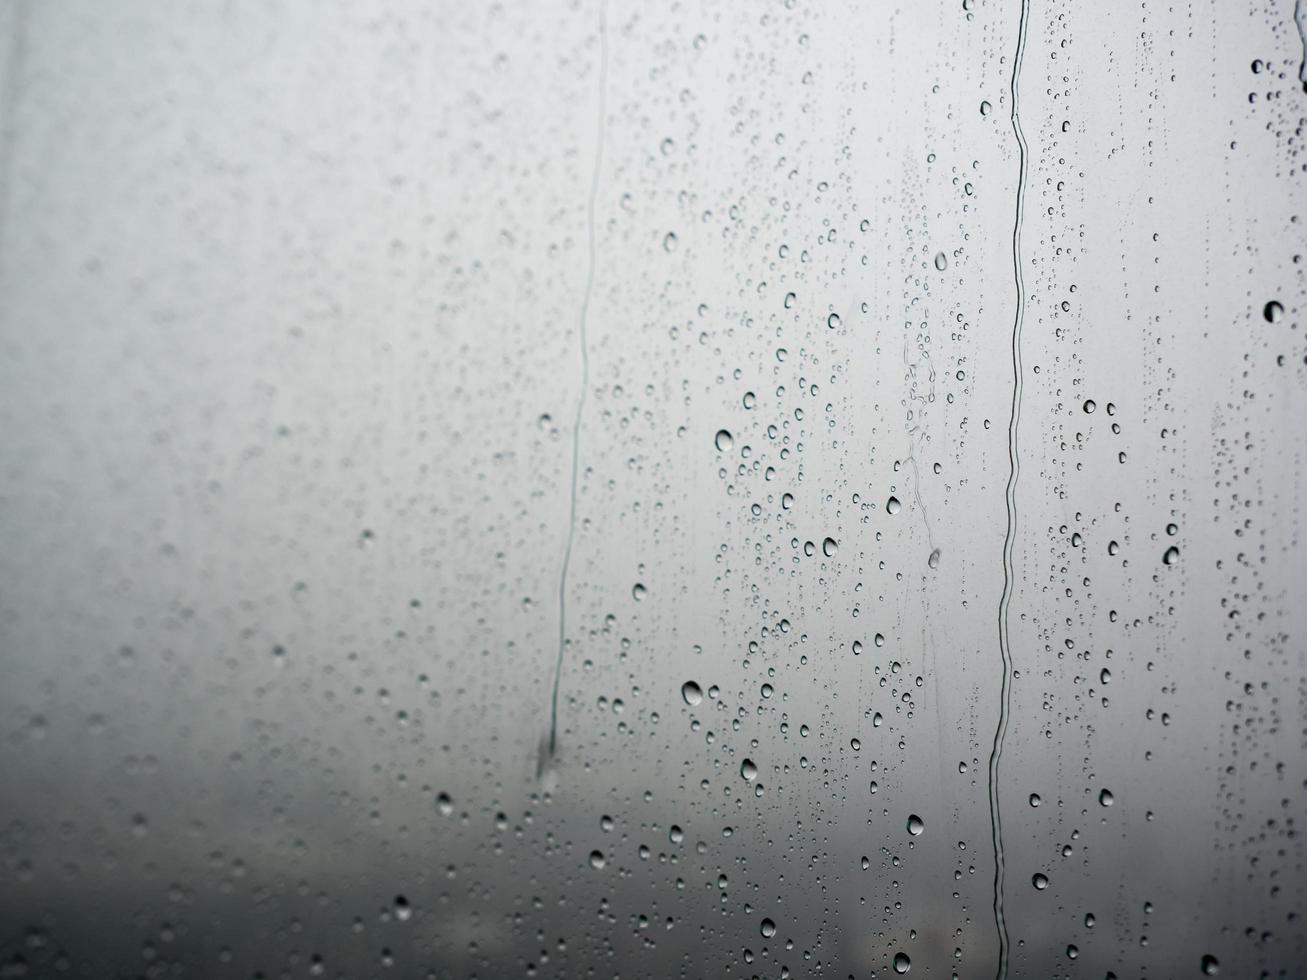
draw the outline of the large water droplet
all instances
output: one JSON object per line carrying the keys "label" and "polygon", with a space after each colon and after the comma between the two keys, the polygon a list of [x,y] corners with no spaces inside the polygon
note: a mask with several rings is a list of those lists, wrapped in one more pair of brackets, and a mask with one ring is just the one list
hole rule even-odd
{"label": "large water droplet", "polygon": [[1214,976],[1219,974],[1219,961],[1216,957],[1209,954],[1203,954],[1201,961],[1201,969],[1203,974],[1207,976]]}
{"label": "large water droplet", "polygon": [[1174,565],[1178,563],[1180,552],[1177,546],[1172,546],[1166,550],[1163,556],[1163,562],[1167,565]]}
{"label": "large water droplet", "polygon": [[603,869],[606,863],[606,859],[603,853],[598,850],[593,850],[589,856],[589,862],[591,867],[597,870]]}
{"label": "large water droplet", "polygon": [[1087,399],[1083,404],[1083,411],[1087,414],[1091,414],[1095,411],[1096,407],[1095,401],[1091,399]]}
{"label": "large water droplet", "polygon": [[940,561],[940,551],[939,548],[932,550],[928,558],[928,566],[932,569],[937,569]]}
{"label": "large water droplet", "polygon": [[900,974],[904,974],[908,973],[911,967],[911,962],[910,957],[905,953],[899,952],[895,954],[893,961],[893,967],[896,973]]}
{"label": "large water droplet", "polygon": [[647,588],[641,583],[636,583],[632,589],[632,595],[635,601],[641,601],[647,594]]}
{"label": "large water droplet", "polygon": [[1100,791],[1098,798],[1100,805],[1106,807],[1111,807],[1114,803],[1114,797],[1110,790],[1105,788]]}
{"label": "large water droplet", "polygon": [[921,835],[924,831],[924,822],[917,814],[913,814],[908,817],[907,824],[907,830],[909,834],[915,837]]}
{"label": "large water droplet", "polygon": [[1284,309],[1281,303],[1273,300],[1265,304],[1263,311],[1264,319],[1268,322],[1275,323],[1280,321],[1284,313]]}
{"label": "large water droplet", "polygon": [[939,271],[945,271],[948,266],[948,259],[944,252],[941,251],[936,254],[934,258],[934,262],[935,268]]}
{"label": "large water droplet", "polygon": [[714,441],[715,446],[719,452],[729,452],[733,447],[733,438],[731,433],[727,430],[721,428],[716,434]]}
{"label": "large water droplet", "polygon": [[741,776],[747,781],[751,782],[757,778],[758,772],[756,764],[752,760],[745,758],[741,764],[740,769]]}
{"label": "large water droplet", "polygon": [[449,794],[445,792],[441,792],[437,795],[436,804],[439,812],[444,816],[450,816],[453,812],[453,805],[452,800]]}
{"label": "large water droplet", "polygon": [[832,537],[827,537],[823,540],[822,549],[824,556],[829,557],[833,557],[836,553],[838,549],[838,544]]}
{"label": "large water droplet", "polygon": [[765,918],[761,921],[760,928],[761,935],[765,938],[770,938],[774,936],[776,932],[776,926],[773,920],[769,918]]}
{"label": "large water droplet", "polygon": [[841,317],[836,313],[830,313],[827,319],[828,328],[837,329],[841,326]]}
{"label": "large water droplet", "polygon": [[1032,878],[1032,883],[1036,890],[1043,890],[1047,888],[1049,884],[1049,880],[1045,874],[1041,873],[1035,873]]}
{"label": "large water droplet", "polygon": [[889,514],[892,515],[899,513],[902,505],[896,496],[891,495],[888,499],[886,505],[886,509]]}
{"label": "large water droplet", "polygon": [[697,682],[691,680],[686,682],[682,685],[681,692],[682,697],[686,704],[693,707],[698,705],[702,702],[703,694],[702,689]]}

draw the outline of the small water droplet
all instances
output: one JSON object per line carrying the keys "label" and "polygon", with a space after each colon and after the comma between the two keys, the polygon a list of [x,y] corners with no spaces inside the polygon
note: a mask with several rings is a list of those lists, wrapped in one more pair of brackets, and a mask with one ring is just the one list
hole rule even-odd
{"label": "small water droplet", "polygon": [[604,868],[606,863],[605,855],[599,850],[593,850],[589,856],[589,862],[591,867],[596,870],[600,870]]}
{"label": "small water droplet", "polygon": [[750,410],[754,408],[756,403],[756,396],[754,392],[750,391],[744,394],[742,401],[744,408]]}
{"label": "small water droplet", "polygon": [[836,313],[831,312],[827,319],[827,324],[830,329],[838,329],[841,325],[841,317]]}
{"label": "small water droplet", "polygon": [[719,452],[729,452],[733,447],[733,438],[731,433],[725,429],[721,429],[716,434],[714,441],[715,446]]}
{"label": "small water droplet", "polygon": [[684,838],[684,834],[682,828],[678,825],[673,824],[669,829],[669,839],[671,843],[678,844],[682,842]]}
{"label": "small water droplet", "polygon": [[697,682],[691,680],[686,682],[682,685],[681,692],[682,697],[686,704],[691,707],[699,705],[702,702],[703,694],[701,687]]}
{"label": "small water droplet", "polygon": [[632,589],[632,596],[635,601],[641,601],[647,593],[646,587],[641,583],[636,583]]}
{"label": "small water droplet", "polygon": [[394,899],[394,915],[398,921],[405,922],[411,918],[412,914],[412,909],[407,900],[404,896],[400,895]]}
{"label": "small water droplet", "polygon": [[437,795],[436,804],[439,812],[444,816],[450,816],[453,812],[453,804],[451,798],[447,792],[442,792]]}
{"label": "small water droplet", "polygon": [[674,232],[668,232],[663,239],[663,246],[666,252],[671,253],[677,249],[678,243],[678,238]]}

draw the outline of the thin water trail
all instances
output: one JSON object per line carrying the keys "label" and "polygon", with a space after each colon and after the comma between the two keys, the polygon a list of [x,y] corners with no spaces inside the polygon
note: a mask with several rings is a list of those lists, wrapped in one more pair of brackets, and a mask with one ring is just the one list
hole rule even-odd
{"label": "thin water trail", "polygon": [[579,318],[579,340],[581,367],[580,386],[572,428],[572,448],[568,526],[558,585],[558,633],[556,659],[551,696],[550,725],[546,756],[540,760],[540,769],[556,754],[557,738],[558,702],[565,649],[567,614],[567,582],[575,535],[581,427],[589,384],[588,320],[594,283],[596,264],[595,210],[603,157],[605,134],[607,76],[608,70],[608,40],[606,22],[607,0],[601,0],[598,15],[600,58],[598,77],[598,104],[595,151],[587,204],[587,270]]}
{"label": "thin water trail", "polygon": [[1294,18],[1303,51],[1303,57],[1300,63],[1299,80],[1307,92],[1307,0],[1297,0],[1294,11]]}
{"label": "thin water trail", "polygon": [[1009,720],[1013,660],[1010,643],[1009,620],[1014,583],[1013,554],[1017,528],[1016,491],[1019,472],[1018,436],[1023,382],[1021,340],[1026,300],[1021,257],[1021,238],[1028,163],[1028,150],[1019,118],[1019,78],[1026,42],[1030,0],[1021,0],[1019,23],[1010,85],[1011,123],[1018,150],[1019,166],[1012,237],[1012,252],[1016,298],[1011,340],[1013,383],[1008,436],[1009,475],[1005,493],[1006,525],[1003,553],[1003,588],[998,611],[999,642],[1002,664],[999,716],[989,761],[988,787],[995,868],[993,904],[999,948],[996,980],[1005,980],[1008,971],[1009,941],[1003,910],[1004,861],[998,779],[1003,745]]}

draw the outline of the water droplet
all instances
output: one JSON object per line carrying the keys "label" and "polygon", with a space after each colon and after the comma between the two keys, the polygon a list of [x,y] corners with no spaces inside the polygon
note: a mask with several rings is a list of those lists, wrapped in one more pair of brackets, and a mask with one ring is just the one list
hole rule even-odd
{"label": "water droplet", "polygon": [[1203,954],[1201,961],[1201,965],[1202,973],[1207,976],[1214,976],[1219,974],[1219,961],[1216,957],[1209,954]]}
{"label": "water droplet", "polygon": [[827,319],[827,324],[830,329],[838,329],[841,325],[841,317],[836,313],[830,313]]}
{"label": "water droplet", "polygon": [[1029,797],[1029,803],[1031,807],[1039,807],[1042,801],[1041,797],[1036,793],[1031,793]]}
{"label": "water droplet", "polygon": [[1174,565],[1178,563],[1180,552],[1178,547],[1172,546],[1166,550],[1163,556],[1163,562],[1167,565]]}
{"label": "water droplet", "polygon": [[675,251],[678,245],[678,240],[676,234],[672,232],[668,232],[663,239],[663,246],[666,252],[671,253]]}
{"label": "water droplet", "polygon": [[741,764],[740,769],[741,776],[747,781],[751,782],[757,778],[758,772],[756,764],[752,760],[745,758]]}
{"label": "water droplet", "polygon": [[913,814],[908,817],[907,824],[907,830],[910,835],[915,837],[921,835],[924,831],[924,822],[918,815]]}
{"label": "water droplet", "polygon": [[769,683],[764,683],[761,687],[760,692],[763,699],[770,699],[773,693],[773,686]]}
{"label": "water droplet", "polygon": [[1107,668],[1103,668],[1100,672],[1100,684],[1106,685],[1110,683],[1112,678],[1111,671]]}
{"label": "water droplet", "polygon": [[910,957],[905,953],[899,952],[895,954],[893,961],[893,967],[896,973],[900,974],[904,974],[908,973],[911,967],[911,962]]}
{"label": "water droplet", "polygon": [[1280,321],[1285,310],[1280,302],[1272,300],[1264,305],[1263,314],[1265,320],[1270,323],[1275,323]]}
{"label": "water droplet", "polygon": [[886,509],[889,514],[892,515],[899,513],[902,505],[896,496],[891,495],[888,499],[886,505]]}
{"label": "water droplet", "polygon": [[928,566],[932,569],[937,569],[940,561],[940,549],[934,549],[930,554],[928,558]]}
{"label": "water droplet", "polygon": [[1100,805],[1106,807],[1111,807],[1114,803],[1114,797],[1110,790],[1104,789],[1100,791],[1098,798]]}
{"label": "water droplet", "polygon": [[439,812],[444,816],[450,816],[453,812],[453,805],[452,800],[448,793],[440,792],[436,799],[436,804]]}
{"label": "water droplet", "polygon": [[834,556],[838,549],[838,544],[832,537],[826,537],[822,543],[822,551],[824,555],[829,558]]}
{"label": "water droplet", "polygon": [[1083,411],[1087,414],[1091,414],[1095,411],[1096,407],[1095,401],[1091,399],[1087,399],[1083,404]]}
{"label": "water droplet", "polygon": [[703,693],[699,684],[692,680],[686,682],[682,685],[681,692],[682,697],[686,704],[692,707],[700,704],[703,697]]}
{"label": "water droplet", "polygon": [[606,863],[606,859],[603,853],[598,850],[593,850],[589,856],[589,862],[591,867],[596,870],[600,870],[604,868]]}
{"label": "water droplet", "polygon": [[1049,880],[1045,874],[1041,873],[1035,873],[1032,878],[1032,883],[1036,890],[1043,890],[1047,888],[1049,884]]}
{"label": "water droplet", "polygon": [[632,589],[632,596],[635,601],[640,601],[645,597],[647,590],[645,586],[641,583],[636,583]]}
{"label": "water droplet", "polygon": [[750,391],[744,394],[742,401],[744,408],[750,410],[754,408],[756,403],[756,396],[754,392]]}
{"label": "water droplet", "polygon": [[945,271],[948,266],[948,259],[944,252],[941,251],[936,254],[934,258],[934,262],[935,268],[939,271]]}
{"label": "water droplet", "polygon": [[773,920],[769,918],[765,918],[761,921],[760,928],[761,935],[765,938],[770,938],[774,936],[776,932],[776,926]]}
{"label": "water droplet", "polygon": [[731,433],[727,430],[721,428],[716,434],[714,441],[715,446],[719,452],[729,452],[733,447],[733,438]]}
{"label": "water droplet", "polygon": [[981,116],[988,116],[992,110],[991,103],[986,100],[981,102],[980,107]]}
{"label": "water droplet", "polygon": [[684,838],[684,834],[682,828],[678,825],[673,824],[669,829],[669,839],[671,843],[678,844],[682,842]]}
{"label": "water droplet", "polygon": [[394,914],[397,920],[403,922],[408,921],[412,915],[412,909],[407,900],[404,896],[400,895],[395,897],[394,904]]}

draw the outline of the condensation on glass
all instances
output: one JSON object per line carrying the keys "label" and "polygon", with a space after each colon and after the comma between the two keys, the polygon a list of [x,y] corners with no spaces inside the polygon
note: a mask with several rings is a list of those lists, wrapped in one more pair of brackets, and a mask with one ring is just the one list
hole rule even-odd
{"label": "condensation on glass", "polygon": [[90,977],[1298,977],[1305,961],[1303,820],[1307,818],[1306,306],[1304,301],[1304,8],[1290,0],[1095,3],[1037,0],[494,3],[10,0],[0,13],[0,975]]}

